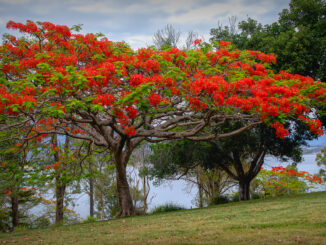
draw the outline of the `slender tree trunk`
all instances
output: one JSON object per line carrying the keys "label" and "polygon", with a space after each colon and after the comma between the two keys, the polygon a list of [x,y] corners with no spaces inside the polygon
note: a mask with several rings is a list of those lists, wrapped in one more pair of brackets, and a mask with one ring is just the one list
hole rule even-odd
{"label": "slender tree trunk", "polygon": [[250,181],[246,180],[240,180],[239,183],[239,200],[242,201],[246,200],[250,200],[250,194],[249,190],[250,186]]}
{"label": "slender tree trunk", "polygon": [[201,180],[199,174],[199,167],[197,167],[196,170],[196,178],[198,190],[199,204],[199,208],[202,208],[203,206],[203,191]]}
{"label": "slender tree trunk", "polygon": [[[116,171],[117,177],[116,175],[117,181],[117,186],[119,202],[120,207],[120,211],[117,217],[131,216],[136,214],[131,195],[127,178],[126,169],[126,165],[118,159],[116,159]],[[118,163],[117,160],[119,161]]]}
{"label": "slender tree trunk", "polygon": [[203,189],[202,191],[203,187],[202,189],[202,184],[200,183],[198,183],[198,187],[199,201],[199,208],[203,208]]}
{"label": "slender tree trunk", "polygon": [[143,201],[144,203],[143,210],[145,214],[147,210],[147,199],[148,195],[146,187],[147,187],[146,176],[143,176]]}
{"label": "slender tree trunk", "polygon": [[89,192],[90,208],[90,216],[93,217],[94,215],[94,181],[93,177],[90,177],[89,180]]}
{"label": "slender tree trunk", "polygon": [[57,175],[56,180],[56,218],[55,223],[58,224],[63,223],[64,213],[64,200],[66,185],[63,183],[61,183]]}
{"label": "slender tree trunk", "polygon": [[17,227],[19,223],[18,210],[18,196],[12,196],[11,199],[12,218],[12,231]]}
{"label": "slender tree trunk", "polygon": [[[61,169],[56,169],[55,178],[55,184],[56,204],[56,213],[55,224],[59,224],[63,223],[64,211],[64,199],[66,187],[66,183],[61,179],[62,175],[61,170],[63,166],[61,163],[60,168]],[[57,148],[58,146],[57,135],[53,135],[52,138],[52,144]],[[55,151],[54,156],[54,161],[56,162],[60,162],[59,154],[58,151]],[[65,153],[68,148],[69,144],[69,137],[66,136],[65,143]]]}
{"label": "slender tree trunk", "polygon": [[105,216],[104,209],[104,204],[103,193],[101,189],[100,194],[100,199],[101,213],[101,220],[104,220]]}

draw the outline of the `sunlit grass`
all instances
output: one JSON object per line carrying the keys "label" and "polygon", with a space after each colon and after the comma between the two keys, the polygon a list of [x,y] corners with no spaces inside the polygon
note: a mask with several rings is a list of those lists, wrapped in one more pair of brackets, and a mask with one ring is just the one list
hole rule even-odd
{"label": "sunlit grass", "polygon": [[9,234],[0,234],[0,244],[326,244],[326,192],[319,192],[296,196],[262,200],[256,200],[238,203],[225,204],[202,209],[182,210],[160,214],[140,216],[100,222],[59,227],[54,227],[46,229],[17,231]]}

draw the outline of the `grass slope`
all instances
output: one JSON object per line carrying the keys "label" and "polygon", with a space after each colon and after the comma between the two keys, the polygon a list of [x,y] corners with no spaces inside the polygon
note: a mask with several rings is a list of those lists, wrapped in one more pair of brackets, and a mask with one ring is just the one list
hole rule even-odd
{"label": "grass slope", "polygon": [[326,244],[326,192],[317,192],[304,195],[263,200],[256,200],[220,205],[207,208],[178,211],[153,215],[147,215],[114,220],[67,226],[55,227],[46,229],[18,231],[10,234],[0,234],[0,244],[104,244]]}

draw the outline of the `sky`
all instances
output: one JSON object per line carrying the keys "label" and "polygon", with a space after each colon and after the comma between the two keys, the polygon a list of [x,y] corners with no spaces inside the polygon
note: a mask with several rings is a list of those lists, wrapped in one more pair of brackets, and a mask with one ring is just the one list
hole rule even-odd
{"label": "sky", "polygon": [[39,21],[48,21],[55,24],[66,25],[70,27],[77,24],[83,24],[83,33],[102,33],[113,41],[125,41],[135,49],[148,46],[153,44],[153,35],[157,30],[162,29],[168,24],[174,25],[175,29],[182,32],[185,36],[188,31],[195,31],[208,42],[210,29],[218,26],[219,22],[226,26],[229,17],[236,16],[238,21],[244,20],[248,16],[264,24],[269,24],[278,20],[278,15],[283,9],[288,7],[290,0],[179,0],[71,0],[0,0],[0,35],[8,32],[5,27],[7,22],[11,20],[24,23],[28,20]]}

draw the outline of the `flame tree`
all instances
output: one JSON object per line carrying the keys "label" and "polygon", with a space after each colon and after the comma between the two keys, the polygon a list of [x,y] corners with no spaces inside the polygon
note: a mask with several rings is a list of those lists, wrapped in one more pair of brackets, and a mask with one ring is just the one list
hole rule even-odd
{"label": "flame tree", "polygon": [[[18,30],[26,35],[21,38],[6,34],[0,52],[2,77],[0,88],[0,109],[2,128],[15,127],[22,146],[33,140],[42,143],[43,138],[53,134],[64,135],[85,140],[112,152],[115,161],[120,208],[120,216],[132,215],[136,213],[130,194],[126,173],[126,167],[131,154],[141,141],[157,142],[170,139],[208,140],[214,138],[229,137],[262,123],[274,128],[277,136],[283,139],[289,133],[282,125],[289,118],[297,118],[307,124],[314,133],[321,135],[320,122],[307,116],[310,111],[309,102],[316,99],[325,100],[325,85],[310,78],[281,72],[276,74],[270,69],[270,63],[277,61],[274,56],[255,51],[246,51],[234,50],[230,44],[222,41],[213,45],[201,44],[199,39],[195,41],[196,46],[195,50],[184,51],[174,48],[162,51],[145,48],[133,51],[124,43],[116,43],[94,34],[72,34],[73,29],[47,22],[36,22],[28,21],[24,24],[9,21],[6,28]],[[208,127],[218,128],[229,120],[240,120],[245,125],[232,131],[204,130]],[[22,128],[29,129],[27,134],[19,133]]]}

